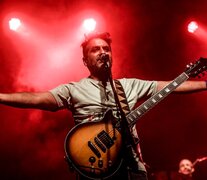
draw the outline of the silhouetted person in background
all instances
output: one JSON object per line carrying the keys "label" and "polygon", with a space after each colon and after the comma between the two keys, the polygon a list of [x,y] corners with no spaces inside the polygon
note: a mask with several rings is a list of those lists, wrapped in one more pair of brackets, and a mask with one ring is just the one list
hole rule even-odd
{"label": "silhouetted person in background", "polygon": [[192,180],[193,178],[193,173],[195,170],[192,162],[188,159],[182,159],[179,164],[179,168],[178,172],[179,172],[180,179],[187,180]]}

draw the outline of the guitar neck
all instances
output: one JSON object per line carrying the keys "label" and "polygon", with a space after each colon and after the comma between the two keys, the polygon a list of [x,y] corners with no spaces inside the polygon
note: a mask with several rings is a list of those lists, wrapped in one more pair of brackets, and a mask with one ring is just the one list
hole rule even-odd
{"label": "guitar neck", "polygon": [[181,74],[170,83],[151,97],[146,101],[134,110],[129,113],[126,117],[128,122],[129,127],[133,126],[137,121],[139,119],[146,113],[161,101],[177,88],[180,85],[190,77],[184,72]]}

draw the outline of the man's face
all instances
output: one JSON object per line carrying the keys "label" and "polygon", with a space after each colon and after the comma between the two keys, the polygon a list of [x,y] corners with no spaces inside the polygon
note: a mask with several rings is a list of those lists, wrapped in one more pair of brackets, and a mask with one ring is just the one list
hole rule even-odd
{"label": "man's face", "polygon": [[192,165],[191,161],[190,161],[186,159],[185,159],[181,161],[179,165],[179,173],[186,175],[191,175],[194,171],[194,169]]}
{"label": "man's face", "polygon": [[94,75],[99,72],[100,72],[101,69],[103,69],[104,63],[104,61],[100,59],[100,55],[105,53],[106,54],[109,56],[109,64],[111,67],[111,56],[112,56],[111,52],[111,48],[107,42],[102,39],[98,38],[96,38],[91,40],[90,40],[86,47],[86,50],[87,54],[85,58],[84,56],[84,62],[88,68],[92,75]]}

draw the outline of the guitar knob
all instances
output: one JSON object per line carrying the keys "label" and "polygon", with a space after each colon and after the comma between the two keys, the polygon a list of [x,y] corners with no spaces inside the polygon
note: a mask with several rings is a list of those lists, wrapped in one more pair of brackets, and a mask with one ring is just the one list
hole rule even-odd
{"label": "guitar knob", "polygon": [[91,173],[95,173],[95,169],[94,166],[91,166],[90,171]]}
{"label": "guitar knob", "polygon": [[98,167],[101,168],[103,167],[103,160],[98,160]]}
{"label": "guitar knob", "polygon": [[93,156],[92,155],[89,159],[89,162],[93,164],[96,160],[97,159]]}
{"label": "guitar knob", "polygon": [[109,159],[108,164],[109,167],[112,166],[112,161],[110,160]]}

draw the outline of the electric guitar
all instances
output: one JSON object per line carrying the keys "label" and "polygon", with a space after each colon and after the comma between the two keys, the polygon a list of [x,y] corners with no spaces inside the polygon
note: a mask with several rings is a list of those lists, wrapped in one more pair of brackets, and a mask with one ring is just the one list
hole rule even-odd
{"label": "electric guitar", "polygon": [[[122,155],[122,151],[124,144],[122,141],[122,136],[121,131],[120,124],[112,114],[111,110],[109,110],[104,113],[104,117],[98,121],[94,122],[88,122],[79,124],[73,127],[68,133],[65,139],[64,147],[66,155],[66,159],[71,166],[80,174],[90,179],[106,179],[110,177],[118,171],[122,163],[123,159]],[[150,98],[134,110],[129,113],[126,117],[129,129],[147,112],[172,92],[180,85],[185,81],[191,77],[195,77],[207,70],[207,59],[201,58],[194,63],[188,64],[186,70],[171,82],[165,87]]]}

